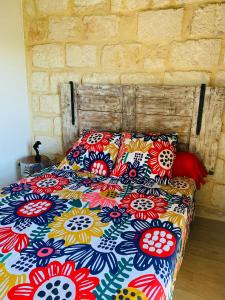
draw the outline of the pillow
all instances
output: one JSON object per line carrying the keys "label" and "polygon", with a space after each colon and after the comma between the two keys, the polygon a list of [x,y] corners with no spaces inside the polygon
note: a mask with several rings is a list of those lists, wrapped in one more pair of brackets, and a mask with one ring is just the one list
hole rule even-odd
{"label": "pillow", "polygon": [[68,152],[66,158],[63,160],[58,168],[65,170],[71,169],[75,170],[86,171],[99,175],[108,177],[113,168],[117,157],[120,145],[121,135],[120,133],[101,132],[94,130],[86,131],[88,130],[83,130],[80,138]]}
{"label": "pillow", "polygon": [[200,189],[201,184],[205,184],[204,177],[208,176],[207,175],[207,172],[205,168],[202,163],[195,154],[188,152],[177,152],[175,161],[174,162],[172,173],[174,177],[188,177],[194,179],[196,183],[197,189]]}
{"label": "pillow", "polygon": [[110,176],[120,177],[120,181],[125,184],[132,182],[143,183],[151,181],[152,182],[167,184],[172,176],[172,167],[175,157],[177,141],[177,134],[145,134],[123,133],[121,141],[121,145],[115,167]]}

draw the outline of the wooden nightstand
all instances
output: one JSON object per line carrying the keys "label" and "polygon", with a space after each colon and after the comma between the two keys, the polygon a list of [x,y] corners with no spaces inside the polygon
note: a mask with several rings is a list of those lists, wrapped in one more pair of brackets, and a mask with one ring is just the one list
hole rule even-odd
{"label": "wooden nightstand", "polygon": [[42,155],[41,158],[41,162],[39,163],[35,162],[35,156],[29,156],[22,159],[18,161],[18,165],[17,163],[19,169],[18,172],[19,177],[22,178],[32,176],[34,173],[39,172],[43,169],[50,166],[51,164],[51,163],[50,159],[46,156]]}

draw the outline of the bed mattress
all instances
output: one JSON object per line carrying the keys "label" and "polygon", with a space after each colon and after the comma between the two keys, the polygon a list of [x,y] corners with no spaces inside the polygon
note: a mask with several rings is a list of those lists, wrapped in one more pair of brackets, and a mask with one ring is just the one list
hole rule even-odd
{"label": "bed mattress", "polygon": [[195,189],[195,183],[190,178],[175,178],[172,185],[159,185],[151,183],[122,185],[118,179],[112,178],[106,178],[85,173],[70,171],[61,171],[54,167],[43,171],[34,177],[23,179],[0,190],[0,299],[35,299],[58,300],[64,299],[89,300],[95,299],[104,300],[112,299],[123,300],[159,300],[172,299],[172,294],[177,272],[180,267],[194,209],[193,197]]}

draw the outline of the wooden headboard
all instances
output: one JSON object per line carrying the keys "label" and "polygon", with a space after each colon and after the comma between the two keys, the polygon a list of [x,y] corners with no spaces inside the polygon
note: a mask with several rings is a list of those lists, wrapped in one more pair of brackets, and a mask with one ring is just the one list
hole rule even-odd
{"label": "wooden headboard", "polygon": [[197,153],[204,163],[207,169],[210,173],[214,172],[218,148],[218,144],[222,123],[222,117],[225,98],[225,89],[208,87],[204,91],[204,87],[168,86],[124,85],[78,85],[71,82],[61,85],[61,105],[62,117],[63,139],[64,149],[68,149],[74,142],[83,128],[92,128],[111,131],[120,131],[141,132],[145,133],[154,132],[177,132],[179,135],[179,149],[186,150]]}

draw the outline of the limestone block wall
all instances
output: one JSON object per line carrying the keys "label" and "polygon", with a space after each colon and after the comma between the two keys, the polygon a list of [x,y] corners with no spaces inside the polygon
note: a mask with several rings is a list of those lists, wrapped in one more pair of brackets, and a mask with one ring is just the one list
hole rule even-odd
{"label": "limestone block wall", "polygon": [[[43,143],[45,152],[52,156],[62,152],[60,107],[59,102],[59,83],[71,80],[84,83],[130,83],[158,85],[166,84],[173,85],[197,85],[204,83],[214,86],[225,86],[225,1],[210,0],[76,0],[23,0],[26,52],[28,73],[30,105],[33,116],[33,139],[40,139]],[[208,178],[208,182],[197,196],[197,215],[218,219],[225,221],[225,113],[215,174]]]}

